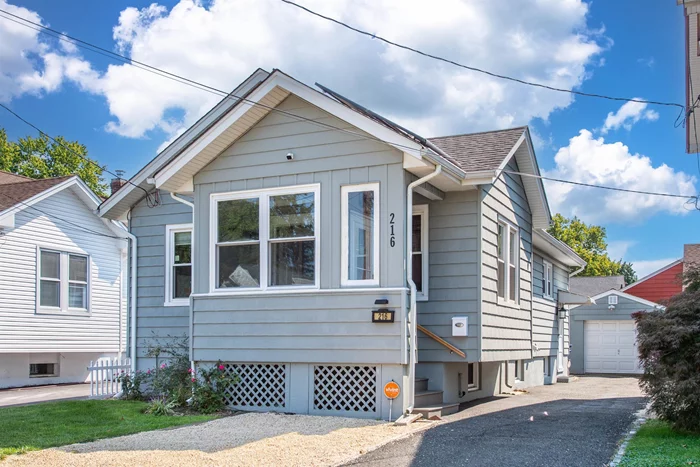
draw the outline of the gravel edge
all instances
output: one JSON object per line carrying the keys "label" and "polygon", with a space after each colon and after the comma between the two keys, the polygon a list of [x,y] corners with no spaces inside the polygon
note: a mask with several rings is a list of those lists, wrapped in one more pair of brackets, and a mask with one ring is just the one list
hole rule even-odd
{"label": "gravel edge", "polygon": [[648,419],[648,414],[649,404],[646,407],[640,410],[635,413],[635,420],[632,422],[615,455],[608,465],[608,467],[617,467],[621,462],[623,458],[630,440],[632,439],[639,429]]}

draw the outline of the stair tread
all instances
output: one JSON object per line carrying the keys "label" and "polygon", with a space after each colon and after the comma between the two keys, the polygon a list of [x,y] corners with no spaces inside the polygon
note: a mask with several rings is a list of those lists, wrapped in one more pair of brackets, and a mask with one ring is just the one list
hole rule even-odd
{"label": "stair tread", "polygon": [[441,390],[426,390],[424,391],[417,391],[415,394],[416,396],[425,395],[441,394],[445,392]]}
{"label": "stair tread", "polygon": [[415,381],[425,381],[429,380],[429,378],[421,377],[417,377],[416,376]]}

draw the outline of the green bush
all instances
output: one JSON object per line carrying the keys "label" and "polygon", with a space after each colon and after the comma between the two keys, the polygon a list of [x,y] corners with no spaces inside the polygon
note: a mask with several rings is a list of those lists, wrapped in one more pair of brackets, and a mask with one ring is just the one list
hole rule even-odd
{"label": "green bush", "polygon": [[226,405],[225,397],[227,388],[239,382],[239,377],[226,372],[226,368],[220,360],[216,365],[209,367],[204,367],[199,369],[198,374],[193,374],[191,379],[192,385],[192,394],[191,405],[193,409],[202,414],[209,414],[223,410]]}
{"label": "green bush", "polygon": [[664,311],[640,312],[633,314],[637,324],[639,354],[644,370],[640,383],[645,393],[650,397],[652,410],[663,420],[668,421],[674,428],[700,432],[700,291],[687,289],[685,291],[672,298]]}
{"label": "green bush", "polygon": [[122,385],[123,398],[127,400],[144,400],[144,395],[142,385],[147,379],[148,375],[140,371],[133,372],[126,372],[122,371],[117,377],[117,381]]}
{"label": "green bush", "polygon": [[172,400],[168,400],[164,398],[157,398],[150,401],[148,405],[144,411],[144,413],[153,415],[158,416],[170,416],[174,414],[174,409],[176,406],[176,402]]}

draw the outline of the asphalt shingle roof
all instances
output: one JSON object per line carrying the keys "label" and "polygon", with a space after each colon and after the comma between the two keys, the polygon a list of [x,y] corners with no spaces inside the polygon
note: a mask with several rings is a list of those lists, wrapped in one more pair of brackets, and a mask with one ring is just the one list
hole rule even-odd
{"label": "asphalt shingle roof", "polygon": [[[72,175],[67,176],[36,180],[15,176],[22,181],[11,183],[0,183],[0,211],[3,211],[29,199],[38,194],[74,176]],[[8,179],[6,172],[2,172],[3,179]]]}
{"label": "asphalt shingle roof", "polygon": [[624,276],[620,275],[613,276],[602,276],[580,277],[570,277],[570,292],[590,297],[594,296],[611,289],[620,290],[625,286]]}
{"label": "asphalt shingle roof", "polygon": [[451,159],[467,172],[498,169],[499,167],[523,133],[528,127],[517,127],[511,129],[499,130],[468,134],[430,138],[428,140],[449,155]]}
{"label": "asphalt shingle roof", "polygon": [[31,178],[3,171],[0,171],[0,185],[12,183],[16,183],[28,181],[32,180]]}

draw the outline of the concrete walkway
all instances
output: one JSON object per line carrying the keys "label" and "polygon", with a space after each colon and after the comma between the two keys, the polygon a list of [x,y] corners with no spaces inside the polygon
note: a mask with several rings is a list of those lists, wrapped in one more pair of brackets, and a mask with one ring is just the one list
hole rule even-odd
{"label": "concrete walkway", "polygon": [[90,385],[85,384],[73,384],[59,385],[39,386],[0,390],[0,407],[4,407],[31,404],[41,402],[71,399],[87,398],[90,393]]}
{"label": "concrete walkway", "polygon": [[533,388],[526,394],[504,397],[473,403],[460,412],[446,418],[447,422],[427,431],[387,445],[346,465],[369,467],[374,466],[446,467],[451,466],[604,466],[611,460],[634,415],[645,403],[635,377],[594,377],[590,376],[571,383]]}

